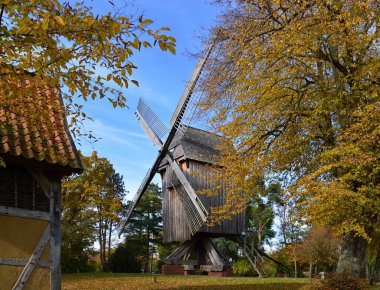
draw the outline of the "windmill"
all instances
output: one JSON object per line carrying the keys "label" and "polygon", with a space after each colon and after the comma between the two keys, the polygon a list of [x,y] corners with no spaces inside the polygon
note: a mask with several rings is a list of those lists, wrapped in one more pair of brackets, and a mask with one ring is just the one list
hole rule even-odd
{"label": "windmill", "polygon": [[[215,237],[227,237],[243,244],[242,234],[244,233],[245,219],[245,213],[234,214],[231,219],[211,228],[206,224],[211,206],[221,206],[225,201],[225,192],[221,190],[211,197],[197,194],[197,191],[211,187],[211,170],[209,165],[213,165],[216,161],[211,157],[218,154],[217,145],[221,137],[211,133],[181,124],[198,78],[213,47],[213,43],[204,56],[199,60],[172,116],[169,129],[145,102],[140,98],[135,115],[141,126],[152,142],[160,147],[158,155],[152,167],[148,171],[129,207],[120,228],[119,235],[129,220],[133,211],[156,173],[161,173],[163,193],[163,222],[164,242],[183,241],[182,245],[167,257],[163,269],[163,274],[183,274],[187,271],[198,269],[205,271],[214,276],[228,276],[232,266],[213,244],[211,239]],[[263,258],[258,252],[248,251],[244,242],[243,251],[260,276],[264,276],[263,270],[260,266]]]}

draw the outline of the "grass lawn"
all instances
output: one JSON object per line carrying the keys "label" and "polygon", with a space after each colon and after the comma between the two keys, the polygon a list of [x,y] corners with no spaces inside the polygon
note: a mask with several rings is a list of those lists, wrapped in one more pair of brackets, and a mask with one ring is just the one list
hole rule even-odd
{"label": "grass lawn", "polygon": [[90,273],[86,274],[75,274],[63,275],[62,290],[81,289],[100,289],[104,290],[113,289],[177,289],[185,290],[192,289],[202,289],[206,290],[211,289],[221,290],[234,289],[255,289],[264,290],[277,289],[292,290],[300,289],[305,290],[310,289],[311,282],[310,279],[304,278],[244,278],[233,277],[223,278],[216,278],[204,276],[166,276],[156,275],[156,282],[153,282],[152,276],[139,274],[124,274],[102,273]]}

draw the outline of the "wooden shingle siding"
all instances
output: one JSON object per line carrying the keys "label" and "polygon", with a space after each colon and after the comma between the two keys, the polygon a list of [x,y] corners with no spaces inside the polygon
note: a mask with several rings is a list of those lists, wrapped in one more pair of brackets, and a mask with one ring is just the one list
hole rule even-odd
{"label": "wooden shingle siding", "polygon": [[[202,190],[214,188],[212,174],[214,174],[211,164],[217,164],[217,156],[220,153],[217,148],[220,141],[221,137],[211,133],[191,127],[187,127],[185,133],[177,136],[173,141],[170,147],[176,160],[188,181],[197,194],[203,205],[210,214],[211,208],[223,205],[226,201],[226,186],[222,185],[220,189],[212,196],[208,196],[204,194],[199,194]],[[164,195],[163,202],[163,213],[164,241],[167,242],[189,240],[191,237],[191,232],[188,223],[194,221],[186,216],[183,201],[180,200],[180,194],[187,194],[182,192],[183,188],[179,180],[165,159],[160,165],[160,169],[163,185],[162,187]],[[239,235],[244,231],[245,221],[245,212],[233,215],[231,219],[225,220],[220,224],[210,227],[205,224],[198,229],[197,233],[207,233],[213,236],[218,236]],[[188,206],[187,213],[192,217],[196,217],[191,212],[191,206]]]}

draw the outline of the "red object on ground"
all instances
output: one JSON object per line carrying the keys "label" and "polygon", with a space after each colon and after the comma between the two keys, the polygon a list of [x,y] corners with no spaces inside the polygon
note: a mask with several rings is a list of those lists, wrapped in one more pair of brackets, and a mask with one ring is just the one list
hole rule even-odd
{"label": "red object on ground", "polygon": [[164,264],[166,265],[162,265],[161,272],[164,275],[183,275],[185,274],[184,267],[179,265],[174,265]]}

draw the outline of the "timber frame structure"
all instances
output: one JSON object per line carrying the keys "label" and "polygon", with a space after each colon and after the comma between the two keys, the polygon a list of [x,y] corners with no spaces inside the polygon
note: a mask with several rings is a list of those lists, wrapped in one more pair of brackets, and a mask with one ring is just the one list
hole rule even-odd
{"label": "timber frame structure", "polygon": [[0,289],[61,289],[61,269],[60,265],[61,247],[61,231],[60,227],[61,219],[61,177],[76,173],[81,173],[82,165],[67,126],[59,90],[41,85],[35,84],[32,80],[25,83],[34,88],[34,98],[38,98],[41,102],[42,106],[41,110],[48,112],[48,121],[45,114],[33,119],[27,117],[37,110],[23,103],[22,96],[18,101],[25,106],[25,115],[21,116],[12,113],[12,108],[0,109],[0,159],[5,163],[6,167],[0,165]]}

